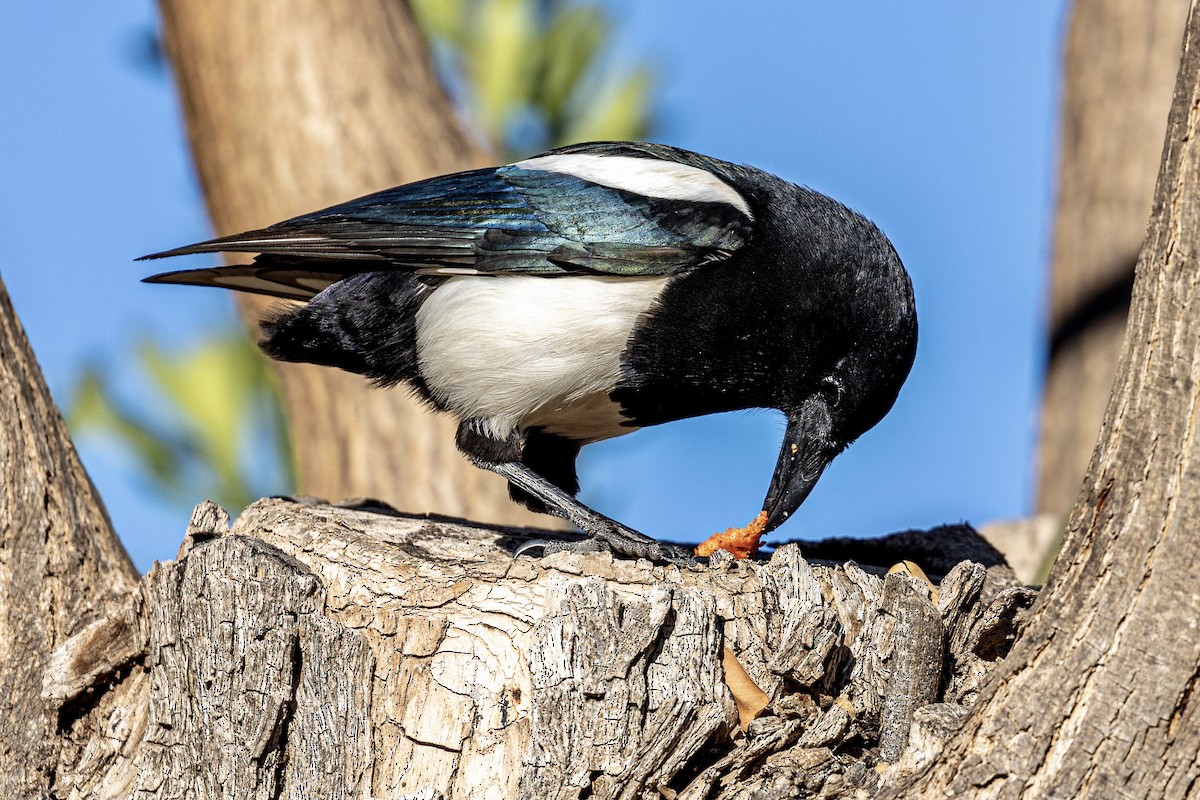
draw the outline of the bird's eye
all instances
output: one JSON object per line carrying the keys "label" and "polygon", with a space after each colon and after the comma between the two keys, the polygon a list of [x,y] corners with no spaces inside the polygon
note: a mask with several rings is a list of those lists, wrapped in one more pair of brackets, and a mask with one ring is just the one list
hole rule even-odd
{"label": "bird's eye", "polygon": [[819,388],[822,398],[825,400],[827,407],[832,408],[837,406],[841,399],[842,395],[842,385],[835,378],[827,377],[822,380]]}

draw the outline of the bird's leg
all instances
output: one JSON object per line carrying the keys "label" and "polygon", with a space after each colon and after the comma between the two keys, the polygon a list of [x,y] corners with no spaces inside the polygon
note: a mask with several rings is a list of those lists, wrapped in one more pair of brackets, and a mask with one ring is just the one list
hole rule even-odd
{"label": "bird's leg", "polygon": [[549,513],[567,520],[582,530],[586,538],[577,542],[546,542],[527,543],[524,547],[542,546],[547,550],[597,551],[607,549],[618,555],[635,558],[677,562],[693,559],[691,549],[659,542],[593,510],[519,460],[522,446],[520,435],[515,431],[502,440],[481,431],[474,421],[465,420],[460,424],[456,440],[459,448],[477,466],[494,472],[506,478],[510,483],[541,501]]}
{"label": "bird's leg", "polygon": [[598,544],[618,555],[664,561],[676,561],[689,559],[693,556],[687,548],[659,542],[591,509],[520,462],[512,461],[493,463],[476,460],[477,465],[497,473],[512,483],[545,503],[548,511],[569,521],[581,529],[588,538],[578,543],[567,543],[562,549],[590,551],[598,550]]}

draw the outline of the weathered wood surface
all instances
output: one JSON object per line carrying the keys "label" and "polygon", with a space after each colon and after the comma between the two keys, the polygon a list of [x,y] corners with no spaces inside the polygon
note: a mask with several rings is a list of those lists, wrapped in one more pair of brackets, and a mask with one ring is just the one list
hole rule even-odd
{"label": "weathered wood surface", "polygon": [[41,676],[50,652],[83,625],[111,611],[110,600],[129,592],[137,580],[136,572],[114,532],[101,503],[74,450],[4,288],[0,282],[0,625],[0,797],[30,797],[46,791],[51,781],[49,768],[58,747],[53,706],[40,697]]}
{"label": "weathered wood surface", "polygon": [[[363,797],[748,798],[846,796],[927,761],[973,699],[972,687],[1005,652],[1033,595],[1001,564],[959,563],[935,590],[920,580],[853,563],[807,562],[795,545],[782,546],[768,562],[736,562],[720,556],[687,568],[565,553],[538,559],[510,556],[515,544],[539,532],[489,529],[446,519],[407,517],[380,507],[348,508],[270,499],[248,508],[227,533],[224,514],[209,503],[197,508],[178,561],[155,565],[114,616],[96,622],[59,648],[45,677],[44,696],[58,706],[64,746],[53,776],[58,797]],[[743,732],[722,665],[726,647],[772,702]],[[908,541],[949,542],[990,561],[995,554],[968,528],[904,535]],[[895,765],[883,769],[879,744],[882,723]]]}

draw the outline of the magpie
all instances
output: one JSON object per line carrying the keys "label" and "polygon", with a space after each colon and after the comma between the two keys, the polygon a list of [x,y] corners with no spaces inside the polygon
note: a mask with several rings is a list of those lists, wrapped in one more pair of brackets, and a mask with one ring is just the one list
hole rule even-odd
{"label": "magpie", "polygon": [[432,407],[458,417],[456,445],[474,464],[506,477],[514,501],[569,520],[586,534],[572,549],[608,549],[621,556],[673,560],[688,554],[609,519],[578,501],[577,456],[582,446],[648,426],[715,412],[754,408],[780,409],[787,418],[784,438],[764,504],[768,532],[788,518],[805,500],[831,460],[890,410],[916,356],[917,324],[912,284],[893,246],[872,222],[829,197],[761,171],[670,146],[636,142],[596,142],[566,146],[507,165],[455,173],[395,187],[259,229],[152,254],[144,259],[221,252],[257,253],[250,264],[169,272],[145,278],[149,282],[223,287],[292,300],[263,319],[261,348],[274,359],[331,366],[362,375],[384,388],[403,384]]}

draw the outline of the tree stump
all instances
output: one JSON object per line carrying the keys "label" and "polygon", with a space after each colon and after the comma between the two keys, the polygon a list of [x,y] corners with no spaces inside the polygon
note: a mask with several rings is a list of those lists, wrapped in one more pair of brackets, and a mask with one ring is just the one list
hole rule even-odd
{"label": "tree stump", "polygon": [[939,584],[838,558],[839,543],[781,546],[766,560],[737,562],[720,555],[685,568],[571,553],[513,559],[511,549],[527,538],[562,534],[524,529],[492,529],[446,518],[409,516],[370,503],[348,506],[275,499],[252,504],[234,524],[212,503],[198,505],[175,562],[158,563],[126,597],[121,610],[86,627],[56,650],[45,676],[43,696],[57,707],[62,746],[53,781],[54,796],[73,797],[747,798],[852,796],[927,764],[970,706],[986,671],[1006,654],[1035,592],[1018,584],[997,554],[966,525],[895,535],[873,546],[877,554],[931,552],[923,565]]}

